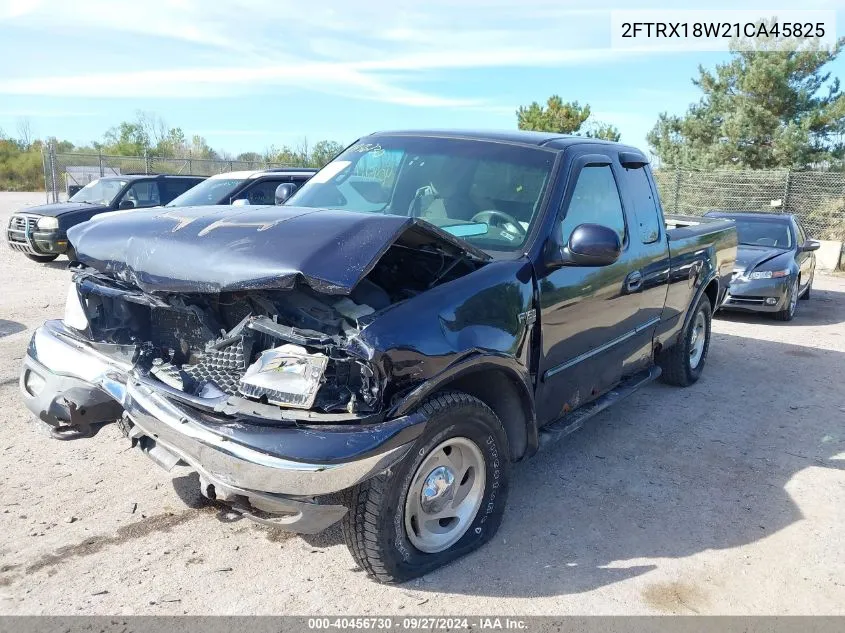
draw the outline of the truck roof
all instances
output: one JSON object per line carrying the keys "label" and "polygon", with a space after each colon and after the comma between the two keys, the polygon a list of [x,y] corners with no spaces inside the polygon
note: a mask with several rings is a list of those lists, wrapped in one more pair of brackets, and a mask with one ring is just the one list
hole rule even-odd
{"label": "truck roof", "polygon": [[580,136],[560,134],[556,133],[518,130],[399,130],[395,131],[381,131],[373,133],[369,136],[412,136],[465,139],[495,141],[558,149],[562,150],[572,145],[581,144],[610,145],[623,149],[643,153],[638,148],[611,141]]}

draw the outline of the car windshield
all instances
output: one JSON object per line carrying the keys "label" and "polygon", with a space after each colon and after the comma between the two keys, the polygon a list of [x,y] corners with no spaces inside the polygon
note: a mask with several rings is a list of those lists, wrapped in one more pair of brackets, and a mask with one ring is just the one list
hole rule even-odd
{"label": "car windshield", "polygon": [[772,247],[787,249],[792,248],[792,236],[788,224],[781,222],[775,222],[770,220],[760,219],[735,218],[739,244]]}
{"label": "car windshield", "polygon": [[212,177],[205,180],[174,199],[165,206],[170,207],[179,207],[206,205],[229,204],[229,198],[244,182],[245,178],[216,178]]}
{"label": "car windshield", "polygon": [[480,248],[495,251],[513,251],[522,247],[537,218],[551,174],[556,152],[539,148],[492,141],[406,136],[375,136],[361,139],[342,153],[307,182],[286,204],[296,206],[415,217],[428,222]]}
{"label": "car windshield", "polygon": [[118,194],[125,186],[128,182],[127,180],[115,179],[98,179],[91,182],[81,189],[69,199],[69,201],[96,204],[110,205]]}

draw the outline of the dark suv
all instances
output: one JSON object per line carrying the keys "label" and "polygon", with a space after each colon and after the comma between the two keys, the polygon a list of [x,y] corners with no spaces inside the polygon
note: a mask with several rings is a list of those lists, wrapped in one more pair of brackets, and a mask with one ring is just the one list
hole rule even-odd
{"label": "dark suv", "polygon": [[201,184],[175,199],[165,206],[232,205],[272,205],[276,203],[276,191],[280,184],[294,185],[286,193],[287,197],[297,188],[309,180],[318,170],[310,168],[274,168],[265,170],[231,172],[214,175]]}
{"label": "dark suv", "polygon": [[71,260],[75,255],[66,235],[69,228],[88,220],[94,215],[108,211],[149,207],[164,205],[204,180],[202,176],[138,175],[121,175],[101,178],[93,181],[74,194],[68,201],[31,207],[12,215],[7,227],[6,236],[10,248],[23,253],[29,258],[38,262],[54,261],[61,254],[67,254]]}

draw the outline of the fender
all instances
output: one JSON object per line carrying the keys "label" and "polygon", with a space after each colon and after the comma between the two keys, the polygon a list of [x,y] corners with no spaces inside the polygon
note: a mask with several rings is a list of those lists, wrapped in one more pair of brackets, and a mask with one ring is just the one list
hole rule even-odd
{"label": "fender", "polygon": [[474,374],[493,370],[503,372],[512,379],[519,392],[526,420],[526,446],[524,456],[531,456],[537,451],[539,444],[538,430],[534,402],[533,383],[527,369],[513,358],[503,355],[484,353],[475,353],[463,358],[415,388],[392,407],[387,416],[388,418],[408,415],[411,411],[422,403],[426,398],[447,386],[454,381]]}
{"label": "fender", "polygon": [[[698,285],[690,303],[689,309],[687,311],[680,331],[685,331],[693,315],[694,309],[697,304],[700,300],[708,285],[715,279],[717,286],[717,303],[722,290],[719,281],[717,271],[711,270],[707,276],[700,278],[701,280]],[[714,313],[718,305],[711,306]]]}

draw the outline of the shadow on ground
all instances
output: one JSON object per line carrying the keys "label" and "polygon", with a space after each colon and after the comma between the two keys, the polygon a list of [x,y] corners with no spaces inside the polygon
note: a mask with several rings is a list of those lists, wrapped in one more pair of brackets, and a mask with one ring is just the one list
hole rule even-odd
{"label": "shadow on ground", "polygon": [[26,326],[21,323],[4,319],[0,319],[0,338],[14,334],[25,330]]}
{"label": "shadow on ground", "polygon": [[[504,523],[494,542],[462,560],[430,575],[423,588],[460,594],[534,597],[584,592],[645,573],[656,566],[633,559],[680,558],[711,549],[731,548],[761,540],[803,518],[784,487],[797,472],[812,466],[844,469],[845,461],[831,459],[845,450],[845,416],[835,384],[814,377],[838,375],[845,363],[844,353],[726,335],[715,335],[704,377],[690,389],[679,389],[656,383],[590,421],[581,431],[513,469],[508,506]],[[729,393],[747,398],[746,407],[720,396]]]}

